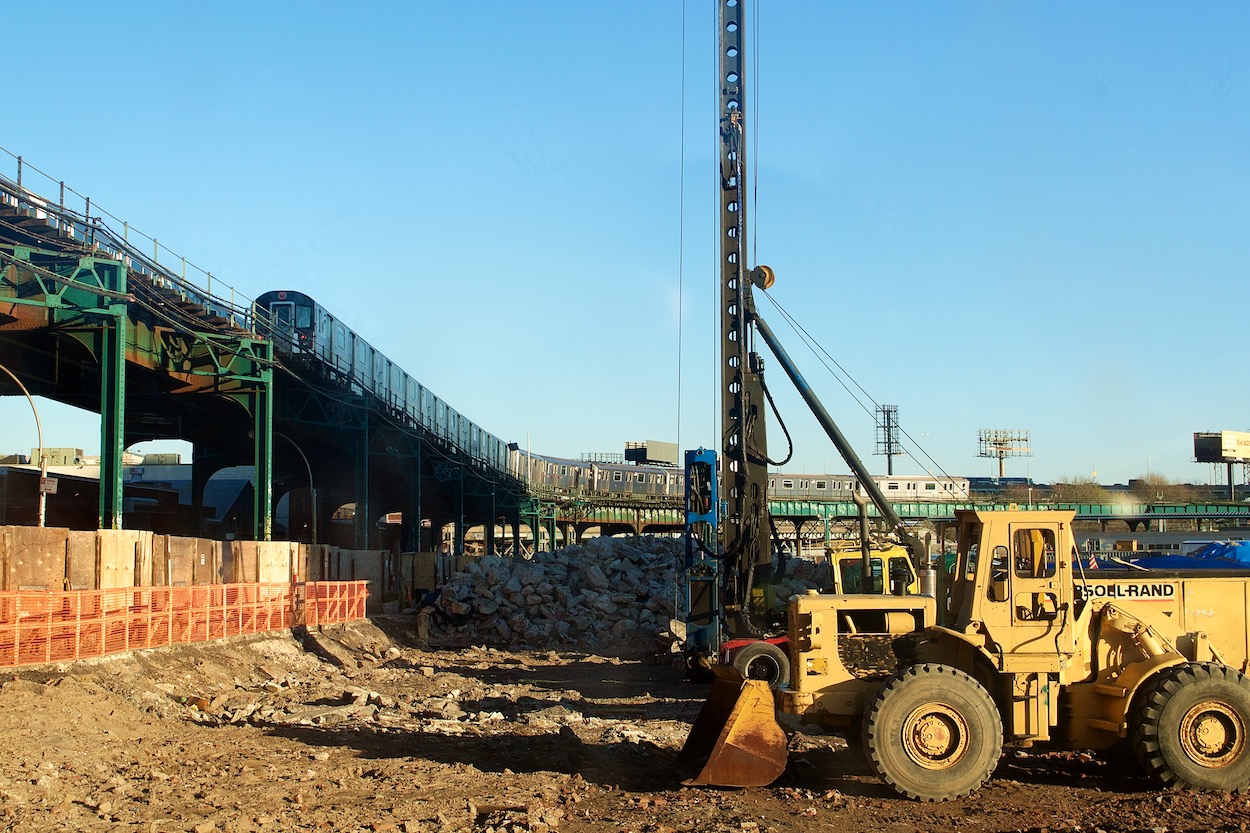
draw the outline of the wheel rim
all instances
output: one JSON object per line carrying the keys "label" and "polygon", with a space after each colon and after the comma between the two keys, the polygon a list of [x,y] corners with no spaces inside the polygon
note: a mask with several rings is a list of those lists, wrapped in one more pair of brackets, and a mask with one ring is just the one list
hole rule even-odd
{"label": "wheel rim", "polygon": [[969,730],[964,717],[956,710],[943,704],[931,703],[922,706],[908,715],[902,729],[902,744],[909,758],[925,769],[942,770],[956,765],[968,751]]}
{"label": "wheel rim", "polygon": [[1246,731],[1241,715],[1227,704],[1216,701],[1205,701],[1194,706],[1183,716],[1179,727],[1181,744],[1189,758],[1203,767],[1218,768],[1226,766],[1237,759],[1243,753],[1246,742]]}
{"label": "wheel rim", "polygon": [[779,666],[775,659],[766,655],[762,655],[751,660],[747,665],[745,676],[747,679],[771,682],[779,676]]}

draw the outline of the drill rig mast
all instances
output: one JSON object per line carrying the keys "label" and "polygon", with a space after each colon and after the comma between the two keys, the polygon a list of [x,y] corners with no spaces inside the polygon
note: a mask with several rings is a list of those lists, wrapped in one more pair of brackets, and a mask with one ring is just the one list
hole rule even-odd
{"label": "drill rig mast", "polygon": [[761,358],[755,350],[751,320],[754,311],[746,271],[747,253],[746,176],[745,85],[742,13],[744,3],[721,0],[718,15],[719,34],[718,83],[720,91],[720,311],[722,403],[722,474],[724,575],[721,600],[731,634],[746,635],[756,632],[749,618],[750,596],[757,570],[767,570],[773,560],[767,502],[767,447]]}

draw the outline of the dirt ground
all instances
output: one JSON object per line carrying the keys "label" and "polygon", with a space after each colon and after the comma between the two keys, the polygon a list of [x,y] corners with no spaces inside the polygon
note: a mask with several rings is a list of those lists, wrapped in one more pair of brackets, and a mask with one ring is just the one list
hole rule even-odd
{"label": "dirt ground", "polygon": [[796,734],[787,772],[771,787],[735,790],[684,787],[673,763],[707,688],[685,682],[668,657],[647,646],[606,657],[566,651],[509,652],[483,647],[417,648],[413,618],[396,616],[331,628],[300,638],[285,634],[147,652],[69,666],[21,671],[0,676],[0,830],[271,831],[283,830],[586,833],[709,831],[1131,831],[1246,830],[1250,822],[1250,797],[1161,791],[1145,778],[1086,754],[1007,752],[989,784],[972,797],[933,806],[900,799],[875,780],[837,738]]}

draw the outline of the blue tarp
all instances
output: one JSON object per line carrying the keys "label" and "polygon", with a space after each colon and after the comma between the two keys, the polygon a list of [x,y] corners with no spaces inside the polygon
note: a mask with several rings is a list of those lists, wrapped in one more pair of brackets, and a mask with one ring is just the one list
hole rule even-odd
{"label": "blue tarp", "polygon": [[1204,557],[1173,555],[1163,555],[1137,559],[1131,562],[1135,566],[1147,569],[1176,570],[1211,569],[1238,570],[1245,570],[1250,564],[1222,557]]}
{"label": "blue tarp", "polygon": [[1223,559],[1238,562],[1240,566],[1250,566],[1250,542],[1242,541],[1235,542],[1213,542],[1193,553],[1190,557],[1201,559]]}
{"label": "blue tarp", "polygon": [[1103,557],[1097,557],[1097,568],[1106,569],[1131,569],[1135,567],[1146,569],[1171,570],[1194,570],[1198,569],[1245,570],[1250,569],[1250,542],[1246,541],[1236,542],[1213,542],[1189,555],[1160,555],[1129,559],[1127,552],[1121,555],[1133,566]]}

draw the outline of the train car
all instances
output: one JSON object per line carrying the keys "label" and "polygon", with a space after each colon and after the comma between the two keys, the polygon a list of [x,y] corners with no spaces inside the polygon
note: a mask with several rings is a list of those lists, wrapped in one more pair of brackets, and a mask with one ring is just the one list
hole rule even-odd
{"label": "train car", "polygon": [[288,289],[262,293],[253,303],[252,330],[272,341],[280,357],[311,360],[326,374],[349,385],[354,392],[371,395],[382,404],[392,418],[423,429],[453,445],[472,460],[502,472],[508,470],[504,443],[455,411],[306,294]]}
{"label": "train car", "polygon": [[[966,501],[970,499],[969,482],[967,478],[920,475],[874,476],[874,482],[889,501],[902,503]],[[809,500],[852,501],[857,480],[851,474],[824,474],[782,473],[769,476],[769,493],[772,498],[782,500]]]}
{"label": "train car", "polygon": [[681,498],[684,493],[684,479],[681,470],[671,467],[573,459],[530,453],[516,449],[506,451],[508,468],[533,486],[562,494],[596,496],[664,496]]}
{"label": "train car", "polygon": [[[682,497],[684,493],[683,474],[680,469],[665,466],[599,461],[591,462],[515,450],[508,459],[507,467],[522,479],[538,487],[569,495],[640,496],[661,496]],[[969,486],[966,478],[923,475],[875,476],[876,485],[891,501],[900,503],[969,501]],[[769,497],[779,500],[852,501],[857,479],[852,475],[782,473],[769,476]]]}

